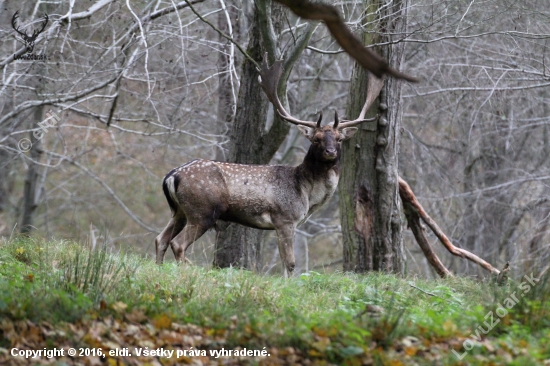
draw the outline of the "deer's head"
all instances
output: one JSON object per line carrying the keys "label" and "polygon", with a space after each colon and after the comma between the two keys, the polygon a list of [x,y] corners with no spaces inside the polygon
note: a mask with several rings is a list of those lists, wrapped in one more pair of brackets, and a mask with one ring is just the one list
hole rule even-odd
{"label": "deer's head", "polygon": [[335,111],[335,119],[333,125],[329,125],[321,126],[322,116],[322,112],[315,126],[309,125],[298,124],[297,127],[304,136],[309,139],[312,144],[312,152],[319,161],[334,161],[340,156],[340,143],[352,137],[358,129],[355,127],[351,127],[339,126],[339,121],[337,113]]}
{"label": "deer's head", "polygon": [[317,122],[299,120],[290,115],[284,108],[277,95],[277,89],[280,77],[283,71],[282,60],[277,60],[270,69],[267,63],[267,52],[262,63],[262,68],[259,72],[260,74],[259,81],[265,93],[277,112],[282,118],[291,123],[296,125],[302,134],[311,141],[312,145],[309,153],[313,152],[318,160],[327,162],[336,160],[339,156],[340,152],[340,142],[350,138],[357,132],[357,127],[351,127],[361,123],[375,120],[377,118],[365,119],[364,117],[368,109],[376,99],[383,85],[383,80],[377,78],[373,75],[369,73],[368,84],[368,91],[366,101],[358,118],[354,120],[339,120],[337,112],[335,112],[335,119],[332,125],[321,126],[322,116],[322,111]]}

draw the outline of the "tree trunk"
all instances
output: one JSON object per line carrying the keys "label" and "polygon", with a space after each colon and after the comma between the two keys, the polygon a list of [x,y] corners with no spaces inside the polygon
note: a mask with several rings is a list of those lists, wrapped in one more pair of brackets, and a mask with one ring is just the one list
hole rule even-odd
{"label": "tree trunk", "polygon": [[2,178],[0,181],[0,214],[8,209],[9,203],[8,196],[9,198],[9,180],[10,162],[10,158],[7,152],[0,151],[0,175]]}
{"label": "tree trunk", "polygon": [[[404,269],[404,255],[401,229],[400,204],[398,189],[398,159],[400,126],[402,114],[401,93],[401,81],[388,77],[378,99],[369,110],[366,119],[380,113],[379,121],[363,123],[355,137],[345,142],[342,147],[342,169],[339,187],[339,197],[343,239],[344,271],[364,272],[374,270],[380,271],[402,273]],[[365,19],[370,22],[365,24],[372,32],[363,36],[366,44],[390,42],[390,45],[379,47],[376,51],[389,61],[392,67],[399,69],[403,59],[404,43],[391,44],[397,37],[390,34],[403,34],[406,29],[406,18],[407,0],[396,1],[385,7],[377,1],[367,0],[364,6],[378,19]],[[368,86],[366,70],[356,64],[353,70],[346,113],[349,119],[358,117],[366,98]]]}
{"label": "tree trunk", "polygon": [[[236,84],[232,82],[232,73],[236,63],[235,56],[235,48],[233,44],[220,35],[218,35],[218,41],[222,44],[221,50],[218,54],[218,70],[219,74],[217,122],[218,135],[224,135],[231,128],[231,124],[235,110],[234,89]],[[225,11],[218,13],[218,27],[222,33],[229,35],[239,43],[238,20],[238,12],[232,1],[225,1]],[[222,161],[226,160],[223,149],[219,148],[216,152],[216,160]]]}
{"label": "tree trunk", "polygon": [[[33,230],[34,216],[35,211],[38,206],[38,196],[40,188],[39,182],[38,167],[33,161],[38,161],[41,155],[40,144],[41,139],[37,139],[32,132],[31,132],[29,137],[32,143],[32,147],[29,153],[32,161],[28,161],[28,167],[24,185],[23,208],[22,219],[20,229],[21,234],[28,234]],[[37,122],[41,122],[43,115],[43,107],[41,106],[35,108],[30,128],[37,128]],[[43,132],[41,129],[39,132]],[[41,136],[38,133],[37,136]]]}
{"label": "tree trunk", "polygon": [[[268,106],[268,102],[257,80],[258,74],[255,66],[250,61],[244,60],[235,117],[231,132],[227,161],[245,164],[268,164],[287,134],[290,126],[277,118],[269,132],[265,133]],[[261,243],[264,232],[260,230],[250,228],[235,224],[230,224],[217,233],[214,261],[214,266],[222,268],[232,266],[254,270],[258,270],[261,262]],[[263,58],[264,49],[262,45],[261,31],[260,27],[265,26],[261,21],[257,10],[255,10],[253,25],[250,31],[247,53],[259,63]],[[275,18],[283,18],[278,14]]]}

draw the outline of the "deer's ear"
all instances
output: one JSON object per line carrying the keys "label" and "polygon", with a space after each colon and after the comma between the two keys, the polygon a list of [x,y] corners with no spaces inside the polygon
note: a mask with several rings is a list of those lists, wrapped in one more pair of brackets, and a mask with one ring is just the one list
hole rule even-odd
{"label": "deer's ear", "polygon": [[340,132],[342,137],[341,140],[341,141],[346,140],[350,138],[357,132],[358,128],[354,127],[346,127],[348,128],[343,128]]}
{"label": "deer's ear", "polygon": [[313,138],[314,130],[313,128],[305,126],[299,125],[297,127],[302,134],[306,137],[311,140]]}

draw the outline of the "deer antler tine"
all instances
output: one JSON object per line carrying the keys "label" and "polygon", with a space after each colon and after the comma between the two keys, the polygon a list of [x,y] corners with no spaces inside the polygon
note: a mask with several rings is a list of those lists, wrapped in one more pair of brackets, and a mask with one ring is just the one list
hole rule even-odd
{"label": "deer antler tine", "polygon": [[338,127],[339,121],[337,110],[335,110],[335,118],[333,128],[336,129]]}
{"label": "deer antler tine", "polygon": [[318,128],[322,127],[321,126],[321,124],[323,116],[323,111],[321,110],[319,114],[319,116],[316,126]]}
{"label": "deer antler tine", "polygon": [[315,122],[298,120],[290,115],[284,108],[278,97],[277,92],[280,77],[283,72],[283,60],[276,60],[270,68],[268,62],[268,55],[266,51],[261,66],[261,70],[258,70],[260,74],[259,79],[260,86],[261,86],[269,101],[273,104],[274,108],[281,117],[287,121],[294,124],[307,126],[313,128],[315,128],[317,124]]}
{"label": "deer antler tine", "polygon": [[367,94],[366,100],[362,110],[358,118],[354,120],[348,121],[342,121],[340,124],[340,128],[348,127],[356,125],[364,122],[371,121],[377,118],[371,119],[365,119],[364,117],[367,111],[373,103],[377,98],[384,84],[384,80],[376,77],[376,76],[369,72],[367,82],[368,83]]}

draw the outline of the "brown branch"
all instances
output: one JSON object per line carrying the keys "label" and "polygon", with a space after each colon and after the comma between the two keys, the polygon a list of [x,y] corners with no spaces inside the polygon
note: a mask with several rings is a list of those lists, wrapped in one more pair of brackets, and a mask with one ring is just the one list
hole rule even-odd
{"label": "brown branch", "polygon": [[401,178],[399,178],[399,192],[404,205],[406,201],[412,211],[413,209],[433,232],[450,253],[456,256],[467,259],[479,265],[488,271],[495,274],[500,274],[500,271],[484,260],[469,251],[455,247],[435,222],[424,210],[416,198],[409,185]]}
{"label": "brown branch", "polygon": [[425,231],[420,221],[420,216],[415,208],[411,197],[415,198],[411,190],[410,194],[406,189],[408,186],[401,185],[401,179],[400,178],[399,191],[404,208],[404,212],[407,219],[408,225],[412,232],[418,244],[419,245],[428,261],[441,278],[453,276],[451,272],[444,266],[434,251],[425,235]]}
{"label": "brown branch", "polygon": [[343,49],[364,68],[380,78],[386,74],[388,74],[396,78],[414,82],[418,81],[416,78],[409,76],[394,69],[388,65],[387,61],[373,51],[363,45],[361,41],[357,38],[345,24],[339,12],[334,6],[321,3],[315,3],[305,0],[275,0],[290,8],[295,14],[305,19],[324,21],[327,27],[333,36]]}

